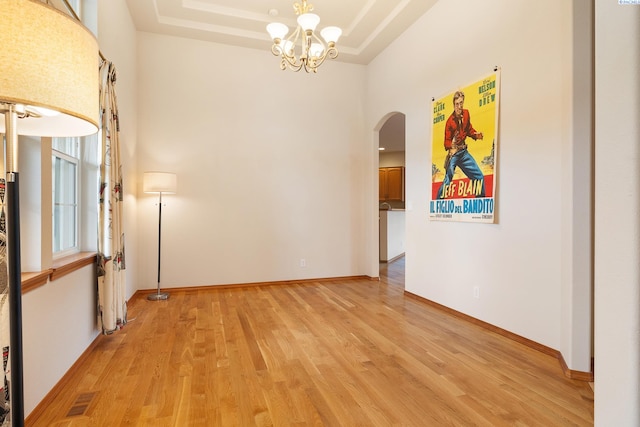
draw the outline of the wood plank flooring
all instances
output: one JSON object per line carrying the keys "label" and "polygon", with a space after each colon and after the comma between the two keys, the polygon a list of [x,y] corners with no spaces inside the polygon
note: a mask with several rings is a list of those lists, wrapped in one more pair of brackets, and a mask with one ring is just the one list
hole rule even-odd
{"label": "wood plank flooring", "polygon": [[404,258],[382,267],[381,281],[353,280],[172,292],[168,301],[151,302],[140,296],[129,303],[129,324],[113,335],[99,337],[94,350],[68,373],[55,397],[49,396],[26,422],[33,426],[468,426],[593,426],[593,392],[587,383],[565,379],[557,360],[403,295]]}

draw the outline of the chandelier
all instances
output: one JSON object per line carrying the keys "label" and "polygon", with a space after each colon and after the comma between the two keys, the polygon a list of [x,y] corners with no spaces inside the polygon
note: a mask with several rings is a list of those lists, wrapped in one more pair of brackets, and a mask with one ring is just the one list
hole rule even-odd
{"label": "chandelier", "polygon": [[339,55],[335,45],[342,32],[340,28],[333,26],[326,27],[320,32],[324,42],[316,35],[315,30],[320,20],[319,16],[312,13],[314,5],[308,4],[306,0],[302,0],[301,3],[294,3],[293,7],[297,16],[298,25],[295,31],[288,36],[289,28],[281,23],[271,23],[267,26],[267,30],[274,42],[271,49],[273,54],[281,57],[280,69],[284,70],[288,68],[297,72],[303,68],[307,72],[317,72],[317,68],[328,58],[334,59]]}

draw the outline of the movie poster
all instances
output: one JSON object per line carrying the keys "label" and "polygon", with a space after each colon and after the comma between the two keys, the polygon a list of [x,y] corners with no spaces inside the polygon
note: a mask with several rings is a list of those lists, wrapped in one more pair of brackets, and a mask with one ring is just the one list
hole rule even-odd
{"label": "movie poster", "polygon": [[498,69],[493,73],[467,86],[459,88],[433,101],[432,107],[432,180],[431,197],[429,205],[429,219],[436,221],[449,221],[491,223],[496,223],[496,157],[498,142],[499,86],[500,78]]}

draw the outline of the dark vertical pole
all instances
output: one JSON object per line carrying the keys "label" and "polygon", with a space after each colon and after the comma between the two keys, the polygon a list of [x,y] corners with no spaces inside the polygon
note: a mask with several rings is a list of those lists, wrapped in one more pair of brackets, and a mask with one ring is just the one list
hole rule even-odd
{"label": "dark vertical pole", "polygon": [[158,233],[158,269],[157,280],[158,286],[157,291],[160,295],[160,283],[161,261],[161,228],[162,206],[162,192],[160,192],[159,199],[159,210]]}
{"label": "dark vertical pole", "polygon": [[[7,251],[9,286],[10,334],[10,348],[9,352],[11,363],[10,384],[11,392],[10,396],[11,402],[11,415],[12,426],[23,426],[24,416],[23,387],[23,364],[22,357],[23,353],[22,330],[21,274],[20,243],[19,210],[19,192],[18,173],[8,173],[6,186],[7,214]],[[12,175],[13,183],[9,179],[9,175]]]}
{"label": "dark vertical pole", "polygon": [[155,301],[164,300],[168,300],[169,294],[165,292],[161,293],[160,289],[161,271],[161,240],[162,206],[162,192],[159,192],[159,200],[158,207],[159,205],[158,228],[158,257],[157,264],[158,262],[157,279],[157,290],[156,294],[148,294],[147,299]]}
{"label": "dark vertical pole", "polygon": [[18,161],[17,115],[14,105],[10,105],[5,113],[6,135],[5,157],[6,179],[6,200],[7,220],[6,224],[7,236],[7,254],[9,289],[10,333],[10,342],[9,355],[11,362],[10,387],[11,391],[10,395],[11,411],[10,415],[12,427],[22,427],[24,423],[23,358],[22,325],[21,278],[20,236]]}

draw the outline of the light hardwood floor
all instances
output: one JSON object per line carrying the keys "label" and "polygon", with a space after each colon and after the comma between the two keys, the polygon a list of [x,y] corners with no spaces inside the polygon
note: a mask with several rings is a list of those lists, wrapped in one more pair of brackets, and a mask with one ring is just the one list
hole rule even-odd
{"label": "light hardwood floor", "polygon": [[54,391],[28,419],[27,425],[44,426],[384,426],[593,426],[593,393],[588,383],[566,379],[556,359],[441,311],[403,293],[404,258],[382,268],[380,282],[365,279],[172,292],[169,301],[152,302],[138,296],[129,303],[129,323],[119,333],[99,337],[92,351],[73,368]]}

